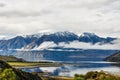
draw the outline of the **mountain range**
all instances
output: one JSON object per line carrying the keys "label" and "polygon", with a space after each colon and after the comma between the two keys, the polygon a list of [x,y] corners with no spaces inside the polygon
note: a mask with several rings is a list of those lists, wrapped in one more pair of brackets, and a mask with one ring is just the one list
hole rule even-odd
{"label": "mountain range", "polygon": [[[0,50],[11,50],[13,49],[26,50],[24,49],[29,50],[34,50],[49,49],[55,49],[56,47],[59,48],[57,47],[62,48],[83,48],[81,47],[85,45],[84,44],[88,44],[92,46],[93,44],[93,46],[97,44],[98,45],[100,46],[108,44],[111,45],[115,44],[114,43],[114,41],[118,40],[118,38],[106,37],[107,38],[100,37],[93,33],[90,33],[86,32],[80,35],[78,35],[72,32],[65,31],[63,32],[44,33],[41,33],[29,35],[19,36],[17,36],[13,38],[5,40],[0,40]],[[81,43],[83,44],[79,44],[80,43]]]}

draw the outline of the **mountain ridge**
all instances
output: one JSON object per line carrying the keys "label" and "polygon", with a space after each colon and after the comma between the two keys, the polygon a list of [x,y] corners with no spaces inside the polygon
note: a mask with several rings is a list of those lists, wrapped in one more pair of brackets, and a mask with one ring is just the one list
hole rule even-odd
{"label": "mountain ridge", "polygon": [[79,36],[76,34],[72,32],[66,31],[62,31],[64,32],[60,32],[44,33],[40,33],[31,35],[21,36],[17,36],[13,38],[6,40],[0,40],[0,50],[16,49],[33,49],[40,46],[44,43],[46,42],[50,42],[57,46],[58,45],[62,43],[66,44],[64,45],[69,45],[70,43],[75,42],[75,41],[79,43],[81,42],[85,43],[89,43],[93,45],[97,44],[98,42],[100,46],[101,45],[106,44],[111,44],[112,42],[113,41],[117,39],[117,38],[108,37],[106,38],[100,37],[93,33],[90,33],[86,32],[82,34]]}

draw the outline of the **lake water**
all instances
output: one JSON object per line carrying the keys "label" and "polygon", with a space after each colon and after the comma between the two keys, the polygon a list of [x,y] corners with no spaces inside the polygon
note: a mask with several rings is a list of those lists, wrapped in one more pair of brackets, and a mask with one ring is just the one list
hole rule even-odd
{"label": "lake water", "polygon": [[84,61],[84,62],[73,64],[66,65],[66,64],[62,66],[58,67],[44,67],[30,68],[26,68],[22,69],[23,71],[30,72],[42,72],[40,71],[46,72],[50,72],[51,74],[49,75],[56,76],[66,76],[73,77],[75,73],[76,74],[84,74],[90,71],[102,71],[100,70],[106,71],[113,74],[120,74],[120,67],[114,66],[110,64],[116,64],[114,63],[106,62],[102,61],[98,62],[99,61],[95,62],[89,61],[91,62],[87,61]]}
{"label": "lake water", "polygon": [[20,57],[29,61],[52,61],[66,63],[65,65],[58,67],[43,67],[31,68],[33,69],[26,68],[22,69],[23,71],[30,72],[42,72],[40,71],[47,72],[51,72],[51,74],[49,75],[60,76],[74,76],[74,74],[84,74],[88,72],[89,71],[99,71],[103,70],[114,74],[120,74],[120,67],[115,66],[111,65],[116,63],[106,62],[104,60],[105,58],[110,55],[115,53],[116,52],[118,51],[116,50],[81,50],[77,51],[21,51],[16,53],[17,55],[15,56]]}
{"label": "lake water", "polygon": [[120,68],[115,66],[110,66],[109,63],[93,63],[95,64],[89,63],[91,64],[87,63],[83,66],[83,64],[77,64],[76,66],[74,65],[68,66],[54,67],[48,67],[50,68],[44,67],[39,68],[44,71],[48,71],[49,73],[49,71],[53,73],[53,75],[54,75],[58,76],[56,75],[63,76],[72,76],[73,78],[74,74],[78,73],[76,74],[84,74],[90,71],[101,71],[101,70],[109,72],[113,74],[120,74]]}
{"label": "lake water", "polygon": [[111,56],[109,55],[113,54],[119,50],[100,50],[92,49],[88,50],[90,49],[85,50],[81,49],[82,50],[78,50],[70,51],[72,50],[68,51],[51,51],[47,50],[37,51],[20,51],[14,52],[14,55],[19,58],[22,58],[27,61],[45,61],[43,60],[48,61],[55,61],[70,62],[75,63],[81,61],[103,61],[105,57],[106,58],[107,56]]}

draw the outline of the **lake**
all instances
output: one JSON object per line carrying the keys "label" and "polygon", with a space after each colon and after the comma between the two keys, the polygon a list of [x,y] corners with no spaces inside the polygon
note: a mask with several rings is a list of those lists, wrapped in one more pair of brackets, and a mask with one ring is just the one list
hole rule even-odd
{"label": "lake", "polygon": [[80,49],[82,50],[72,51],[50,51],[46,50],[42,51],[20,51],[16,53],[15,53],[17,57],[23,58],[24,59],[28,61],[53,61],[57,62],[66,63],[62,66],[58,67],[41,67],[33,68],[29,69],[31,68],[26,68],[22,69],[23,71],[30,72],[42,72],[40,71],[46,72],[50,72],[51,74],[49,75],[58,76],[75,76],[73,75],[77,73],[80,74],[84,74],[88,72],[89,71],[98,71],[102,70],[115,74],[120,74],[120,68],[116,66],[115,66],[111,64],[115,64],[116,63],[109,62],[105,62],[104,59],[108,56],[115,53],[116,52],[118,51],[116,50],[93,50],[95,49],[88,50],[84,50]]}
{"label": "lake", "polygon": [[50,72],[51,74],[49,75],[54,76],[67,76],[72,77],[75,76],[73,75],[77,73],[78,74],[84,74],[90,71],[102,71],[100,70],[106,71],[113,74],[120,74],[120,67],[114,66],[110,64],[116,64],[116,63],[100,61],[99,63],[99,61],[95,62],[89,61],[91,62],[87,61],[83,61],[85,62],[73,63],[73,65],[70,61],[70,64],[66,64],[62,66],[56,67],[43,67],[29,68],[22,68],[23,71],[30,72],[42,72],[40,71],[46,72]]}

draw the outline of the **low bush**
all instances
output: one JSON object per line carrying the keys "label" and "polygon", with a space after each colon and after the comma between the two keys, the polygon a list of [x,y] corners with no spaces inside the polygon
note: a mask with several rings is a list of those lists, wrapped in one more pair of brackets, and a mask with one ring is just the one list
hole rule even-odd
{"label": "low bush", "polygon": [[120,76],[110,74],[103,71],[97,72],[99,71],[91,71],[85,74],[86,75],[81,75],[75,74],[74,76],[74,80],[120,80]]}

